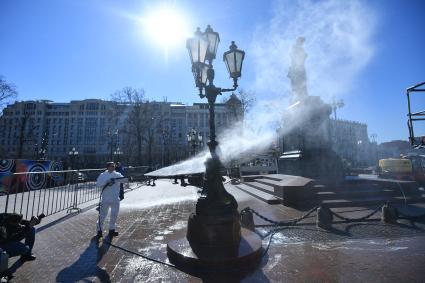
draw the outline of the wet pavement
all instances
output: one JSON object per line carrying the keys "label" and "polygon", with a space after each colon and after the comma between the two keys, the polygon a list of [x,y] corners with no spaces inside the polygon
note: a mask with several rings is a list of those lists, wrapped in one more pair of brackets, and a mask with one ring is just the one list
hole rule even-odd
{"label": "wet pavement", "polygon": [[[184,237],[188,216],[193,211],[197,196],[197,187],[173,185],[169,180],[158,180],[156,187],[144,186],[127,193],[121,207],[118,223],[120,235],[111,242],[122,249],[110,246],[107,239],[97,243],[93,239],[97,217],[96,209],[89,205],[82,213],[68,217],[63,220],[56,218],[54,222],[47,220],[38,230],[34,251],[38,260],[20,265],[19,261],[15,263],[16,271],[11,282],[191,282],[364,282],[425,282],[425,224],[403,220],[396,225],[384,224],[379,221],[380,213],[376,214],[373,219],[362,223],[336,223],[330,231],[315,228],[314,214],[295,227],[286,227],[263,239],[263,246],[266,250],[270,241],[270,245],[259,267],[253,272],[237,272],[232,274],[219,272],[194,272],[190,275],[172,267],[146,260],[139,255],[147,256],[167,263],[166,246],[168,241]],[[254,198],[228,184],[227,188],[238,200],[240,210],[248,206],[270,219],[285,220],[303,215],[305,212],[278,205],[269,205]],[[375,208],[341,208],[335,210],[347,217],[362,217]],[[406,206],[402,208],[405,213],[416,215],[424,212],[422,207]],[[266,236],[274,227],[257,227],[258,232]],[[269,223],[255,216],[255,224],[260,225]],[[17,258],[12,258],[10,262],[13,265]]]}

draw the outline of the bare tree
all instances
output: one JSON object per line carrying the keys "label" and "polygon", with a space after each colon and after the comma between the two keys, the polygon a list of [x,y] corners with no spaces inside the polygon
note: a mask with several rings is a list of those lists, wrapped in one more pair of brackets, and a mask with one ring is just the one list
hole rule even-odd
{"label": "bare tree", "polygon": [[169,147],[171,140],[169,125],[169,120],[168,122],[166,118],[161,121],[160,128],[160,133],[162,141],[161,150],[161,165],[164,166],[169,163],[170,156]]}
{"label": "bare tree", "polygon": [[152,126],[150,132],[148,133],[146,141],[148,145],[149,155],[149,159],[152,163],[152,150],[154,153],[154,159],[157,164],[161,164],[163,167],[168,157],[168,146],[170,142],[171,137],[169,132],[170,130],[170,114],[167,110],[168,104],[159,102],[151,102],[151,110],[155,107],[155,111],[151,111],[152,118]]}
{"label": "bare tree", "polygon": [[[154,129],[151,128],[153,127],[149,127],[147,130],[145,137],[144,136],[143,141],[147,143],[148,162],[148,164],[151,168],[152,166],[152,155],[153,147],[155,140],[155,134]],[[153,124],[153,121],[152,122]]]}
{"label": "bare tree", "polygon": [[18,131],[17,142],[18,148],[17,159],[22,158],[24,146],[29,142],[34,142],[36,137],[34,136],[34,132],[37,127],[34,122],[34,115],[32,111],[28,110],[24,110],[19,122],[17,126],[18,126]]}
{"label": "bare tree", "polygon": [[130,87],[126,87],[112,94],[112,99],[119,103],[127,105],[129,108],[128,114],[125,123],[125,127],[120,132],[125,135],[127,140],[133,140],[136,145],[137,163],[142,164],[143,143],[153,139],[150,135],[152,125],[151,120],[152,115],[149,103],[149,101],[145,99],[145,91],[142,89],[135,89]]}
{"label": "bare tree", "polygon": [[16,99],[17,95],[17,93],[15,85],[7,82],[4,78],[4,77],[0,75],[0,110],[10,101]]}

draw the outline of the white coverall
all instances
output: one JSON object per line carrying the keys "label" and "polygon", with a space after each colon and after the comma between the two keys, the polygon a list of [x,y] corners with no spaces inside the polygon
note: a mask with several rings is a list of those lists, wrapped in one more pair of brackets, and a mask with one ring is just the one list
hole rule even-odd
{"label": "white coverall", "polygon": [[[118,179],[114,184],[105,188],[102,193],[100,207],[99,216],[97,224],[97,231],[102,231],[103,223],[107,215],[110,207],[111,210],[109,226],[109,230],[115,230],[115,223],[119,212],[120,202],[119,196],[120,188],[120,183]],[[105,172],[101,173],[97,179],[97,187],[103,188],[111,179],[116,178],[122,178],[123,175],[115,171],[110,173],[106,170]]]}

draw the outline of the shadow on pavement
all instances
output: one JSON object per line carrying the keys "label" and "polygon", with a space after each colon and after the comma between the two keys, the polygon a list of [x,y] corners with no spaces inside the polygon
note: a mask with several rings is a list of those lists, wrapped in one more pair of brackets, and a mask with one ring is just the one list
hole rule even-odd
{"label": "shadow on pavement", "polygon": [[90,210],[96,207],[97,207],[98,204],[97,203],[88,206],[82,209],[78,212],[74,212],[66,215],[48,223],[38,228],[37,227],[37,232],[40,232],[53,226],[60,223],[65,221],[73,217]]}
{"label": "shadow on pavement", "polygon": [[108,237],[99,243],[95,236],[91,240],[89,245],[84,252],[80,255],[79,259],[70,266],[63,269],[59,272],[56,278],[56,282],[76,282],[81,280],[84,281],[91,277],[96,277],[102,282],[111,282],[109,274],[105,270],[100,268],[98,264],[106,253],[109,251],[110,245],[105,242],[109,240]]}
{"label": "shadow on pavement", "polygon": [[[7,282],[9,282],[9,280],[13,279],[14,275],[13,274],[25,263],[22,260],[18,259],[17,261],[2,274],[0,275],[4,278],[7,278]],[[1,282],[3,282],[2,280]]]}

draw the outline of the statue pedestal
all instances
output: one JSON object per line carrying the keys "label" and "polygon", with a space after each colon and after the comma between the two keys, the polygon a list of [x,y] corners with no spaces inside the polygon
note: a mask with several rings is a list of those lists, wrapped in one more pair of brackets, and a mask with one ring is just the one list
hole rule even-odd
{"label": "statue pedestal", "polygon": [[[287,128],[291,128],[291,130],[283,134],[283,155],[279,162],[279,172],[284,174],[297,175],[310,178],[315,179],[327,184],[336,184],[343,180],[344,175],[342,162],[340,158],[331,148],[330,131],[329,129],[331,109],[330,105],[326,104],[317,96],[307,96],[294,105],[286,114],[283,120],[283,129]],[[298,152],[298,155],[284,153]]]}
{"label": "statue pedestal", "polygon": [[241,235],[239,244],[233,250],[220,245],[203,245],[195,246],[190,244],[187,238],[183,238],[169,242],[167,245],[167,254],[171,263],[184,270],[201,269],[221,269],[225,270],[238,269],[251,269],[256,267],[261,261],[262,247],[262,242],[258,235],[251,231],[241,227]]}

